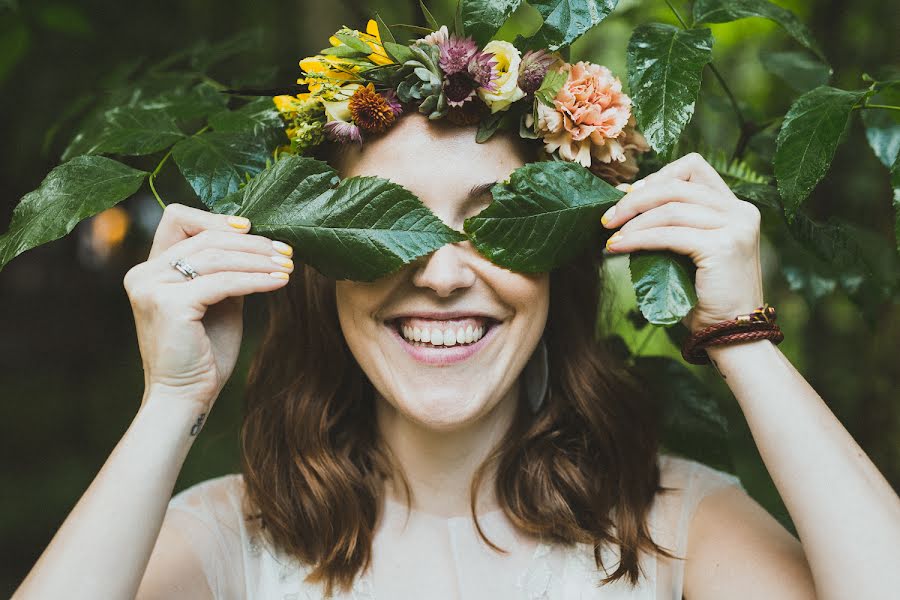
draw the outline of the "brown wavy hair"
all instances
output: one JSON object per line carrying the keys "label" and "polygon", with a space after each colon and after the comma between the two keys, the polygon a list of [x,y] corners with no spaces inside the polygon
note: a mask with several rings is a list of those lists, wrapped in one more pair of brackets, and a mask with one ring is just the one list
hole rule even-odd
{"label": "brown wavy hair", "polygon": [[[240,431],[242,468],[248,502],[271,544],[311,567],[308,581],[322,583],[328,596],[337,588],[348,590],[359,572],[371,564],[371,548],[385,481],[394,472],[388,451],[380,445],[375,425],[375,390],[348,348],[338,322],[334,282],[305,265],[298,267],[288,286],[267,295],[270,319],[249,373],[245,417]],[[651,539],[646,521],[656,493],[668,490],[659,486],[657,409],[652,399],[616,354],[602,341],[606,323],[596,321],[603,284],[597,280],[599,253],[595,246],[550,274],[550,307],[544,335],[548,351],[550,377],[548,397],[536,415],[521,398],[510,429],[478,471],[472,484],[471,511],[481,537],[496,549],[477,524],[475,490],[494,466],[496,496],[507,517],[519,530],[563,544],[582,543],[594,545],[596,565],[608,573],[600,558],[603,544],[619,545],[619,567],[600,584],[624,578],[636,585],[641,575],[639,556],[643,550],[678,559]]]}

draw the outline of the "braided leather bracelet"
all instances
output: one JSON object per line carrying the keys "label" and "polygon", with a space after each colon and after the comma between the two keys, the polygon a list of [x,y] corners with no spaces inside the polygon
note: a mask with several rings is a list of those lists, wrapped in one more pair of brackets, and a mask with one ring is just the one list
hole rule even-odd
{"label": "braided leather bracelet", "polygon": [[734,319],[713,324],[690,335],[682,345],[682,355],[685,360],[693,364],[709,364],[710,360],[704,348],[708,346],[725,344],[763,339],[769,339],[776,344],[780,343],[784,338],[783,333],[775,322],[776,314],[774,307],[765,304],[748,314],[739,315]]}

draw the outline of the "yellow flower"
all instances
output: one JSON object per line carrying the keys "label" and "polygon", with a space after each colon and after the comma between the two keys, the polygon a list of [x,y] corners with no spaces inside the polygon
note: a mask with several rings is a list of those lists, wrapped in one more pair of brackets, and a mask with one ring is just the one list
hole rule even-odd
{"label": "yellow flower", "polygon": [[299,107],[300,101],[297,97],[289,95],[281,95],[273,97],[273,101],[277,110],[286,118],[290,118],[298,111]]}
{"label": "yellow flower", "polygon": [[[367,24],[366,33],[353,30],[359,39],[367,43],[374,52],[366,57],[371,61],[378,65],[392,64],[394,61],[389,57],[384,49],[377,23],[374,19],[370,19]],[[335,47],[345,45],[335,36],[331,36],[328,41]]]}
{"label": "yellow flower", "polygon": [[308,57],[300,61],[300,66],[305,75],[297,79],[297,84],[307,84],[310,93],[298,94],[299,99],[306,100],[312,95],[317,95],[338,88],[349,80],[356,80],[359,67],[348,63],[343,59],[329,55],[317,55],[312,57]]}
{"label": "yellow flower", "polygon": [[499,73],[499,77],[494,80],[495,87],[493,91],[482,88],[478,88],[478,94],[481,98],[491,109],[492,114],[509,108],[512,103],[524,97],[525,92],[519,88],[517,83],[521,57],[520,51],[512,44],[506,41],[492,40],[484,47],[483,52],[493,54],[496,61],[495,69]]}

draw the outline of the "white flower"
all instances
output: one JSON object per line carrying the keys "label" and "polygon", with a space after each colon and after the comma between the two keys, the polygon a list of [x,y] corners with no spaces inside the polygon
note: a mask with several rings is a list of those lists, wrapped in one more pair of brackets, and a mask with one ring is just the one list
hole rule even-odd
{"label": "white flower", "polygon": [[439,29],[415,41],[417,44],[419,42],[433,45],[437,45],[448,42],[449,36],[449,32],[446,25],[442,25]]}
{"label": "white flower", "polygon": [[518,87],[518,76],[521,59],[521,55],[518,49],[510,42],[497,40],[492,40],[484,47],[483,52],[493,54],[496,62],[495,70],[499,75],[493,82],[495,86],[494,92],[482,87],[478,89],[478,95],[491,109],[492,114],[507,109],[511,104],[525,96],[525,92]]}

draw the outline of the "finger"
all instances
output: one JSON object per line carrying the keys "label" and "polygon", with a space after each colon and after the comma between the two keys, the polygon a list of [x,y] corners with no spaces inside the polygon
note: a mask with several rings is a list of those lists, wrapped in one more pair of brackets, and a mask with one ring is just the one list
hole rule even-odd
{"label": "finger", "polygon": [[287,244],[260,235],[250,234],[244,234],[236,235],[227,231],[206,230],[178,242],[160,254],[158,258],[160,263],[167,263],[172,259],[190,256],[208,248],[256,253],[268,256],[276,254],[291,258],[294,250]]}
{"label": "finger", "polygon": [[649,180],[655,180],[663,178],[672,178],[701,184],[722,192],[732,193],[730,189],[718,173],[699,153],[692,152],[666,165],[644,179]]}
{"label": "finger", "polygon": [[253,293],[271,291],[284,286],[290,278],[284,273],[278,272],[278,277],[265,273],[234,272],[222,271],[198,277],[188,281],[181,286],[184,299],[197,307],[214,305],[229,297],[244,296]]}
{"label": "finger", "polygon": [[655,182],[648,182],[642,186],[635,188],[624,196],[602,216],[601,221],[606,228],[614,228],[624,223],[636,215],[671,201],[704,205],[711,208],[722,208],[721,194],[712,190],[706,186],[675,179],[667,179]]}
{"label": "finger", "polygon": [[676,202],[668,202],[640,214],[625,222],[619,230],[623,233],[654,227],[667,226],[684,226],[702,229],[716,229],[726,225],[726,219],[723,213],[713,210],[708,207],[695,204]]}
{"label": "finger", "polygon": [[639,250],[670,250],[694,258],[710,254],[716,242],[711,230],[701,230],[691,227],[666,226],[638,230],[625,233],[616,232],[607,242],[607,250],[618,253],[627,253]]}
{"label": "finger", "polygon": [[166,206],[154,237],[150,252],[149,258],[153,258],[180,241],[196,235],[205,230],[213,230],[245,233],[250,230],[250,222],[245,218],[219,214],[197,209],[177,203],[173,203]]}
{"label": "finger", "polygon": [[[273,253],[268,256],[259,253],[225,250],[217,247],[204,249],[183,258],[200,276],[224,271],[268,273],[275,271],[290,273],[294,271],[294,264],[292,260],[280,254]],[[170,265],[164,265],[157,263],[157,268],[162,270],[159,278],[166,283],[174,283],[186,281],[185,276]]]}

